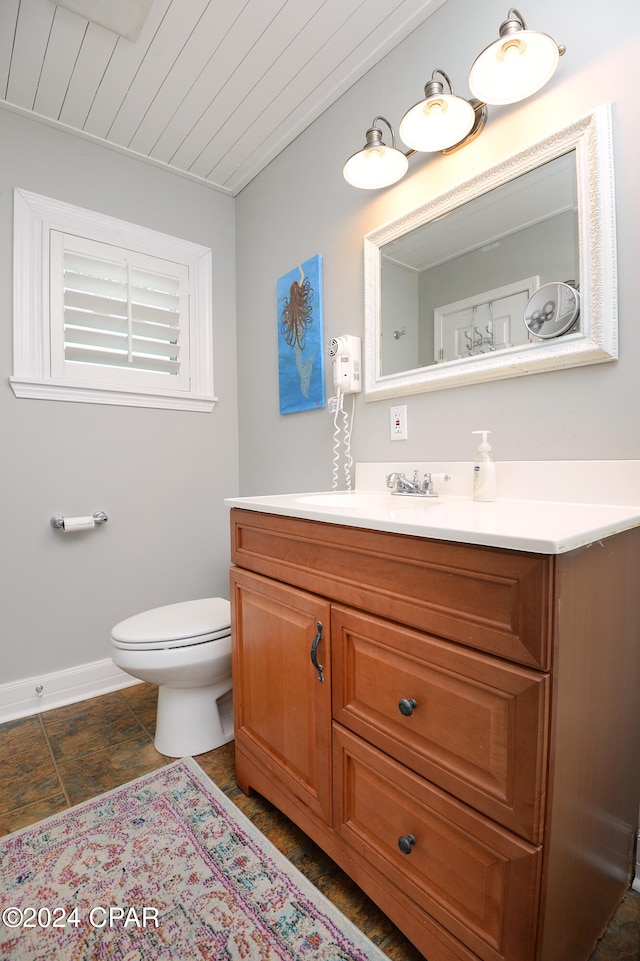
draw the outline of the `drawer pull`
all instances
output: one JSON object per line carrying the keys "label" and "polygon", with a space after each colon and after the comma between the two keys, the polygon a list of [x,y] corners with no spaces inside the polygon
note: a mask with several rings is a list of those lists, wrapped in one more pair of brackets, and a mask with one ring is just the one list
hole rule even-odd
{"label": "drawer pull", "polygon": [[406,855],[410,854],[412,850],[412,846],[415,844],[416,840],[414,836],[410,834],[411,835],[405,836],[400,836],[398,840],[398,845],[402,853]]}
{"label": "drawer pull", "polygon": [[413,711],[417,706],[416,700],[412,698],[408,699],[403,698],[399,702],[398,706],[400,711],[403,715],[408,717],[412,715]]}
{"label": "drawer pull", "polygon": [[318,680],[321,684],[324,681],[323,666],[318,663],[317,656],[317,649],[322,637],[322,630],[323,626],[321,621],[317,621],[317,632],[312,644],[310,653],[311,661],[318,674]]}

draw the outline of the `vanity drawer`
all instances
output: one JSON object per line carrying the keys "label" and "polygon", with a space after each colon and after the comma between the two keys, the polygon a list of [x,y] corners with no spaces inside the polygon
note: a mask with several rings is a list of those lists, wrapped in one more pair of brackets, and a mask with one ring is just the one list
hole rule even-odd
{"label": "vanity drawer", "polygon": [[[528,961],[534,957],[538,900],[537,895],[541,856],[541,850],[514,836],[452,798],[334,723],[334,810],[336,831],[380,874],[404,891],[422,910],[484,961]],[[407,839],[409,854],[401,853],[399,839]]]}
{"label": "vanity drawer", "polygon": [[553,612],[552,595],[553,570],[551,558],[542,555],[448,542],[239,509],[231,510],[232,563],[322,596],[444,638],[533,667],[548,669]]}
{"label": "vanity drawer", "polygon": [[423,776],[528,840],[538,844],[542,836],[547,748],[548,677],[517,666],[353,610],[336,606],[332,607],[333,718]]}

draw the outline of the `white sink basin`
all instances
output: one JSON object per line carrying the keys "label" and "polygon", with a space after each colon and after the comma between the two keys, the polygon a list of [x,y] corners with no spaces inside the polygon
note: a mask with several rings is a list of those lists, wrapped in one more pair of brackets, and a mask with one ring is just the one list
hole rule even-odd
{"label": "white sink basin", "polygon": [[429,497],[417,495],[397,495],[368,491],[335,491],[303,495],[297,495],[296,500],[301,504],[312,506],[335,508],[347,508],[358,511],[363,510],[394,510],[402,508],[409,508],[414,509],[428,505],[437,504],[439,499],[435,497]]}

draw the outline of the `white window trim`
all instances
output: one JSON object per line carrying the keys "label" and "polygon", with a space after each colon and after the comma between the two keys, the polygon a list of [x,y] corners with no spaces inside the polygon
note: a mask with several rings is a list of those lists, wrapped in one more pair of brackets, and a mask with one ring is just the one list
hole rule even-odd
{"label": "white window trim", "polygon": [[[212,254],[210,248],[79,207],[16,188],[14,192],[13,351],[13,373],[10,383],[16,397],[211,412],[216,402],[213,385]],[[154,387],[124,388],[120,385],[107,385],[77,380],[56,380],[51,375],[50,352],[49,275],[49,234],[51,230],[72,233],[116,246],[128,246],[162,258],[177,260],[189,267],[191,308],[190,313],[191,383],[189,392]]]}

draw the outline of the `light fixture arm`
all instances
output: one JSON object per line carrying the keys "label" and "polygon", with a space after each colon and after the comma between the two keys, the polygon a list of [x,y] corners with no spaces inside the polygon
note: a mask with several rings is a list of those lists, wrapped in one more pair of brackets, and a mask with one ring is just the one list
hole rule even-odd
{"label": "light fixture arm", "polygon": [[381,121],[386,125],[391,135],[391,145],[394,149],[396,147],[394,130],[390,122],[384,116],[377,116],[373,119],[371,127],[366,131],[366,146],[379,146],[383,145],[382,136],[382,132],[376,124]]}
{"label": "light fixture arm", "polygon": [[454,95],[453,87],[450,79],[446,73],[441,68],[436,68],[432,74],[431,80],[425,84],[425,99],[443,93],[443,84],[435,79],[437,74],[443,77],[449,88],[449,92]]}
{"label": "light fixture arm", "polygon": [[517,8],[510,8],[506,19],[500,27],[500,37],[515,30],[524,30],[528,29],[523,16]]}

